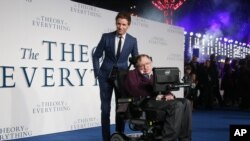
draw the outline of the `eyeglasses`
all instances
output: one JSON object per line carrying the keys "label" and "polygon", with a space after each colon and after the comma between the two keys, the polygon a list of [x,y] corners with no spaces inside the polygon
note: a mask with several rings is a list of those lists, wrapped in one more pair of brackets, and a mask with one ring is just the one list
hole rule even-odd
{"label": "eyeglasses", "polygon": [[147,62],[143,64],[139,64],[138,67],[141,68],[147,67],[151,65],[152,62]]}

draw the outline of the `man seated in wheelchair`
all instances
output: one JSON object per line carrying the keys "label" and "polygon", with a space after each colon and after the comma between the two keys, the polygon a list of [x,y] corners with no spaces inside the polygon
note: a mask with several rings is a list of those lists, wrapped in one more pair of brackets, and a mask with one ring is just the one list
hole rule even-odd
{"label": "man seated in wheelchair", "polygon": [[[153,74],[152,61],[151,57],[145,54],[141,54],[136,57],[135,69],[129,71],[124,81],[124,88],[127,93],[131,96],[136,98],[147,97],[151,97],[143,101],[141,105],[144,109],[156,109],[162,111],[165,115],[162,121],[161,138],[162,141],[191,141],[192,119],[192,114],[190,102],[184,98],[176,98],[174,94],[167,90],[162,94],[155,94],[153,85],[155,80],[152,78],[156,75]],[[156,114],[159,112],[155,112]],[[151,113],[153,112],[148,112]]]}

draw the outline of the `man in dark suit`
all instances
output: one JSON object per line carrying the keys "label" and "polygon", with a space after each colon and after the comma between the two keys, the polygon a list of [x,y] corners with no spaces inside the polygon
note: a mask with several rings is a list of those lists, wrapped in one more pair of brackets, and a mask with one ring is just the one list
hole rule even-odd
{"label": "man in dark suit", "polygon": [[[127,33],[127,31],[131,23],[131,18],[129,13],[121,12],[116,16],[116,31],[108,33],[103,34],[99,43],[94,53],[93,58],[93,65],[95,78],[98,78],[100,91],[101,107],[101,115],[102,133],[103,141],[110,141],[110,119],[111,101],[112,93],[114,88],[111,81],[109,77],[110,73],[116,69],[121,70],[128,70],[128,58],[131,54],[132,57],[138,55],[137,41],[136,38]],[[116,132],[124,132],[124,123],[121,119],[116,116]],[[99,58],[104,57],[103,61],[100,67]],[[115,95],[117,104],[117,99],[121,96]],[[103,57],[103,53],[105,54]]]}
{"label": "man in dark suit", "polygon": [[141,98],[139,97],[150,96],[151,98],[143,102],[142,108],[152,108],[161,110],[166,112],[166,118],[163,125],[162,134],[162,141],[176,141],[177,139],[180,141],[191,141],[192,120],[192,116],[191,105],[189,101],[184,98],[175,98],[174,94],[170,92],[163,95],[158,95],[156,96],[153,92],[152,60],[147,54],[141,54],[136,57],[136,69],[129,71],[124,81],[124,87],[128,94],[134,97]]}

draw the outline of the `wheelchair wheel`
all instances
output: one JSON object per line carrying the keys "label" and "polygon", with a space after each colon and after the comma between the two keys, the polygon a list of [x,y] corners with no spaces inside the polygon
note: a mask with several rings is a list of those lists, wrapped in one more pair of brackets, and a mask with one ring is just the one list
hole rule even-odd
{"label": "wheelchair wheel", "polygon": [[114,133],[111,137],[110,141],[128,141],[128,139],[124,134],[118,133]]}

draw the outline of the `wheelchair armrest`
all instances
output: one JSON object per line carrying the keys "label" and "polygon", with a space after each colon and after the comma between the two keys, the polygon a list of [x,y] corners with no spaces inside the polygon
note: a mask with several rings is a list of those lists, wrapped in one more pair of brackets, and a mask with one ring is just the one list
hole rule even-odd
{"label": "wheelchair armrest", "polygon": [[144,96],[146,97],[140,97],[136,98],[134,97],[120,98],[118,99],[118,103],[132,103],[133,101],[133,104],[139,105],[141,103],[145,100],[151,98],[148,96]]}
{"label": "wheelchair armrest", "polygon": [[133,102],[133,98],[119,98],[118,101],[118,103],[129,103]]}
{"label": "wheelchair armrest", "polygon": [[146,100],[150,99],[150,96],[142,96],[144,97],[134,98],[133,99],[133,104],[139,106]]}

